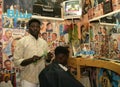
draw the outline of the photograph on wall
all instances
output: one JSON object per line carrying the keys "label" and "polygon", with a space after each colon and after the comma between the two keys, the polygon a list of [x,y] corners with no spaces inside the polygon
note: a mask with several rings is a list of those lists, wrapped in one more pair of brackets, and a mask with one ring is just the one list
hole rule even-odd
{"label": "photograph on wall", "polygon": [[7,16],[3,14],[2,19],[2,27],[4,28],[8,28],[17,29],[15,28],[20,29],[25,29],[26,31],[27,27],[27,23],[31,16],[30,14],[28,18],[27,17],[25,18],[18,18],[10,16]]}
{"label": "photograph on wall", "polygon": [[2,21],[2,27],[5,28],[14,28],[23,29],[27,29],[27,21],[31,18],[32,14],[32,3],[31,5],[32,1],[30,0],[29,1],[27,0],[23,1],[25,0],[11,0],[13,1],[9,0],[4,0],[3,4],[3,8]]}
{"label": "photograph on wall", "polygon": [[105,69],[101,69],[99,70],[98,79],[98,87],[112,87],[112,85],[111,72],[109,70]]}
{"label": "photograph on wall", "polygon": [[90,8],[92,8],[93,5],[92,0],[82,0],[82,13],[83,15],[87,14]]}
{"label": "photograph on wall", "polygon": [[[1,67],[0,72],[3,72],[4,76],[3,74],[4,77],[2,78],[2,82],[0,82],[0,84],[6,87],[19,87],[21,86],[17,86],[15,85],[20,85],[20,77],[19,79],[20,75],[19,77],[20,72],[19,68],[14,66],[13,58],[14,52],[15,46],[16,48],[17,41],[21,39],[23,36],[27,35],[26,32],[26,30],[21,29],[17,29],[3,28],[2,33],[2,39],[1,37],[2,44],[1,48],[2,52],[1,50],[2,60],[1,60],[2,62],[0,64],[2,63]],[[4,81],[6,81],[6,85],[5,83]]]}
{"label": "photograph on wall", "polygon": [[0,31],[2,28],[2,0],[0,0]]}
{"label": "photograph on wall", "polygon": [[87,23],[83,24],[80,26],[81,37],[80,40],[81,45],[83,43],[89,43],[89,28]]}
{"label": "photograph on wall", "polygon": [[102,68],[100,70],[99,68],[98,77],[98,87],[119,87],[120,85],[120,75],[119,75],[116,73],[110,70],[109,70]]}
{"label": "photograph on wall", "polygon": [[27,10],[28,13],[32,13],[33,5],[33,3],[37,0],[4,0],[3,5],[3,13],[6,13],[8,9],[13,8],[11,9],[19,10],[17,11],[21,12],[25,13]]}
{"label": "photograph on wall", "polygon": [[[89,34],[90,32],[90,43],[93,43],[91,44],[90,45],[95,52],[95,56],[98,56],[104,58],[109,58],[109,53],[108,55],[109,51],[109,43],[110,39],[109,36],[110,38],[109,33],[109,27],[103,25],[97,24],[96,24],[92,27],[94,27],[94,29],[90,29]],[[91,33],[94,32],[94,34]]]}
{"label": "photograph on wall", "polygon": [[12,58],[13,52],[12,53],[13,49],[12,47],[14,46],[15,43],[16,45],[16,41],[17,41],[24,36],[26,31],[25,30],[15,29],[4,28],[3,30],[2,41],[3,46],[2,46],[3,60],[9,60],[7,59],[12,60],[13,60],[13,56]]}
{"label": "photograph on wall", "polygon": [[47,41],[49,48],[49,50],[53,52],[53,51],[57,46],[62,45],[63,46],[67,44],[65,43],[69,40],[68,39],[65,34],[66,34],[64,31],[64,25],[63,24],[65,23],[61,22],[54,21],[48,20],[41,20],[42,22],[42,24],[40,32],[41,33],[40,37]]}
{"label": "photograph on wall", "polygon": [[97,87],[97,83],[98,79],[97,81],[98,69],[95,67],[89,67],[85,66],[87,67],[81,67],[81,77],[80,81],[84,86],[85,87]]}
{"label": "photograph on wall", "polygon": [[110,49],[109,53],[110,59],[119,60],[120,62],[120,34],[113,34],[111,35],[110,44]]}
{"label": "photograph on wall", "polygon": [[81,49],[80,45],[80,41],[78,40],[73,40],[71,44],[72,46],[73,56],[80,56]]}

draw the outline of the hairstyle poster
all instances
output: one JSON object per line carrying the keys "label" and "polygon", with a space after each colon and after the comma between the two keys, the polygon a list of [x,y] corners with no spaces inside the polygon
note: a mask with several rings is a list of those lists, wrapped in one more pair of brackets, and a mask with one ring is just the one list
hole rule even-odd
{"label": "hairstyle poster", "polygon": [[92,6],[92,1],[94,0],[82,0],[82,13],[83,15],[87,14],[90,8],[92,8],[93,4]]}
{"label": "hairstyle poster", "polygon": [[108,34],[109,30],[109,27],[103,25],[97,24],[93,25],[92,24],[89,28],[90,40],[90,47],[93,47],[91,49],[95,51],[95,56],[101,56],[99,57],[109,58],[109,40],[110,42],[109,38],[110,40],[109,36],[109,32]]}
{"label": "hairstyle poster", "polygon": [[120,34],[119,34],[115,33],[117,34],[113,34],[111,35],[110,44],[110,53],[109,51],[110,57],[111,59],[118,60],[120,61]]}
{"label": "hairstyle poster", "polygon": [[58,46],[61,45],[63,46],[68,44],[68,37],[65,32],[67,31],[64,31],[64,22],[55,21],[45,20],[41,20],[42,24],[40,32],[40,37],[47,41],[47,42],[49,46],[49,50],[52,51]]}
{"label": "hairstyle poster", "polygon": [[81,76],[82,76],[80,80],[80,81],[84,86],[85,87],[97,87],[97,83],[98,84],[97,82],[98,81],[97,78],[98,71],[97,73],[98,69],[94,67],[82,67],[81,70]]}
{"label": "hairstyle poster", "polygon": [[98,78],[98,87],[119,87],[120,85],[120,76],[116,73],[112,71],[105,69],[99,69]]}
{"label": "hairstyle poster", "polygon": [[13,61],[14,50],[16,46],[18,40],[19,40],[26,35],[27,35],[26,32],[26,30],[18,29],[3,28],[2,31],[2,38],[0,39],[1,43],[1,51],[2,49],[1,54],[2,56],[0,57],[2,62],[0,64],[1,64],[0,67],[0,71],[3,75],[1,82],[2,81],[0,84],[4,86],[2,87],[19,87],[21,86],[17,86],[15,85],[20,85],[20,78],[18,78],[20,73],[19,70],[20,72],[19,68],[15,67]]}

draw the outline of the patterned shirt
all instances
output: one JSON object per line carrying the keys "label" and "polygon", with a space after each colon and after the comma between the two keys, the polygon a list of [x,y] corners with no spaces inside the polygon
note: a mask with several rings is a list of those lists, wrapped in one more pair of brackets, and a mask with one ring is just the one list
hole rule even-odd
{"label": "patterned shirt", "polygon": [[[34,55],[41,56],[46,52],[48,52],[48,46],[46,42],[45,40],[44,42],[44,40],[40,38],[37,40],[31,35],[27,35],[29,36],[26,36],[19,40],[16,47],[14,54],[14,61],[16,66],[20,66],[21,67],[20,65],[22,61],[26,59],[34,57],[32,56]],[[33,63],[28,65],[24,67],[21,68],[25,68],[21,71],[21,78],[24,80],[26,80],[33,83],[37,84],[39,82],[38,80],[38,76],[39,74],[45,66],[45,59],[42,58],[41,60],[37,61],[37,63]]]}

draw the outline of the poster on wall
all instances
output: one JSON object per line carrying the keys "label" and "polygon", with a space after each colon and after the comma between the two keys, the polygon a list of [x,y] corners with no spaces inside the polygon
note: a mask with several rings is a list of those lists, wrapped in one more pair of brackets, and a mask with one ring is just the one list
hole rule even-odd
{"label": "poster on wall", "polygon": [[92,8],[93,4],[92,1],[94,0],[82,0],[82,13],[83,15],[87,14],[90,8]]}
{"label": "poster on wall", "polygon": [[[108,55],[109,51],[109,40],[110,42],[109,38],[110,40],[109,36],[109,32],[108,34],[109,30],[108,27],[103,25],[97,24],[94,25],[93,24],[91,28],[90,26],[90,32],[89,30],[90,36],[90,47],[92,47],[92,48],[95,52],[95,56],[99,57],[97,56],[104,58],[108,58],[109,60],[109,53]],[[92,28],[93,27],[95,28]],[[92,33],[93,32],[95,33]]]}
{"label": "poster on wall", "polygon": [[8,9],[10,9],[11,8],[23,13],[25,13],[27,10],[28,13],[32,13],[33,3],[37,0],[4,0],[3,5],[3,13],[6,13]]}
{"label": "poster on wall", "polygon": [[80,72],[82,77],[80,78],[80,82],[86,87],[119,87],[120,85],[120,75],[116,73],[113,71],[103,68],[89,67],[85,66],[87,67],[81,67],[81,72]]}
{"label": "poster on wall", "polygon": [[[15,78],[19,76],[20,72],[19,68],[14,66],[13,60],[14,50],[16,46],[18,40],[25,36],[26,34],[26,30],[21,29],[17,29],[3,28],[2,33],[2,40],[1,38],[2,42],[2,60],[3,64],[2,65],[3,67],[1,68],[1,72],[3,72],[2,75],[3,73],[2,82],[0,84],[3,85],[7,85],[10,84],[11,86],[12,87],[21,87],[19,86],[15,86],[19,84],[20,86],[20,78]],[[7,83],[5,84],[4,84],[4,80],[5,82],[7,79]]]}
{"label": "poster on wall", "polygon": [[49,46],[49,50],[53,52],[53,51],[57,46],[61,45],[65,45],[66,43],[65,42],[64,25],[63,24],[65,23],[61,22],[54,21],[46,20],[48,21],[44,20],[40,20],[42,21],[42,24],[40,32],[41,33],[40,37],[47,41]]}
{"label": "poster on wall", "polygon": [[2,41],[1,43],[2,35],[2,0],[0,0],[0,71],[2,67]]}
{"label": "poster on wall", "polygon": [[14,29],[12,28],[17,29],[15,28],[19,29],[23,29],[26,30],[27,28],[27,23],[29,19],[30,18],[23,18],[19,19],[21,18],[14,19],[16,18],[8,17],[3,15],[2,18],[2,24],[3,28],[10,28]]}
{"label": "poster on wall", "polygon": [[98,87],[119,87],[120,85],[120,76],[116,73],[110,70],[105,69],[101,68],[100,70],[99,68],[98,77]]}
{"label": "poster on wall", "polygon": [[109,55],[110,53],[110,59],[119,60],[120,62],[120,34],[119,34],[115,33],[117,34],[113,34],[111,35],[110,44],[110,50]]}
{"label": "poster on wall", "polygon": [[2,21],[3,22],[2,26],[5,28],[13,28],[26,29],[27,27],[26,22],[27,24],[27,20],[29,20],[31,18],[32,14],[32,9],[33,1],[31,0],[27,1],[29,0],[11,0],[13,1],[9,0],[4,0],[3,4],[3,8]]}

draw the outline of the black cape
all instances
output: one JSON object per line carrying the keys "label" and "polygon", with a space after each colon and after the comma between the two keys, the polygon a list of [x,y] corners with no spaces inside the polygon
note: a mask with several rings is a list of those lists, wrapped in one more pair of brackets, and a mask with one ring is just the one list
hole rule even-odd
{"label": "black cape", "polygon": [[81,83],[74,78],[68,71],[64,71],[58,64],[59,63],[54,62],[48,66],[40,73],[39,78],[40,83],[40,87],[84,87]]}

